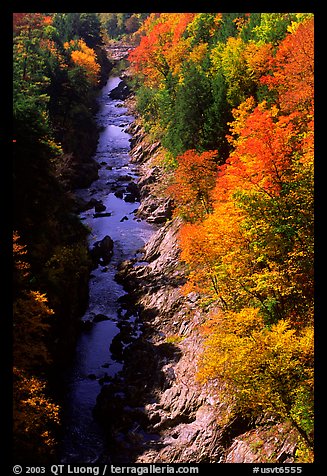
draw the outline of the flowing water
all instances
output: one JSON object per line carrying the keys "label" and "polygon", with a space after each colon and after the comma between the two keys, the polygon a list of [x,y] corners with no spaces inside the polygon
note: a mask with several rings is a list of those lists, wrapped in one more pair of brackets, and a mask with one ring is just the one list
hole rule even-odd
{"label": "flowing water", "polygon": [[[81,219],[91,230],[89,238],[90,247],[107,235],[111,237],[114,243],[113,257],[108,265],[100,265],[92,272],[89,284],[89,306],[83,318],[84,321],[92,321],[95,316],[101,315],[100,322],[94,322],[89,330],[82,331],[77,344],[74,362],[67,376],[67,391],[65,409],[64,434],[61,461],[65,463],[90,463],[98,461],[105,449],[105,440],[102,429],[93,418],[92,412],[96,402],[96,398],[101,389],[101,379],[111,377],[122,369],[122,363],[115,360],[110,351],[110,345],[113,339],[119,332],[118,324],[124,314],[119,299],[126,294],[122,287],[114,280],[118,264],[123,260],[139,257],[138,253],[154,232],[154,228],[146,222],[135,218],[135,212],[139,203],[125,201],[126,195],[119,199],[114,193],[118,183],[122,188],[132,181],[136,181],[137,175],[129,156],[130,144],[130,135],[124,130],[135,119],[129,114],[122,101],[111,99],[107,94],[120,83],[120,77],[110,77],[99,96],[100,109],[97,115],[97,121],[101,131],[94,159],[100,164],[99,177],[89,188],[77,191],[77,195],[86,202],[93,198],[102,202],[105,207],[104,213],[96,216],[94,207],[80,214]],[[140,331],[137,315],[129,317],[133,332],[132,336],[136,338]]]}

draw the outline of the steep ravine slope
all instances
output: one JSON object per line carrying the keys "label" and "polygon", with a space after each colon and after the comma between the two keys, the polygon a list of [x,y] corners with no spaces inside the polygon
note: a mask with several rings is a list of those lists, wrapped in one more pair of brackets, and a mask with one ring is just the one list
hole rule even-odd
{"label": "steep ravine slope", "polygon": [[[133,313],[142,322],[143,331],[138,340],[129,345],[127,332],[122,319],[121,333],[117,337],[115,349],[118,357],[124,361],[123,373],[103,387],[98,399],[95,414],[103,423],[108,435],[110,459],[117,463],[185,463],[218,462],[222,463],[271,462],[294,462],[297,436],[292,428],[263,416],[260,421],[252,422],[231,414],[231,410],[221,400],[221,390],[219,382],[201,385],[196,381],[197,359],[201,352],[202,339],[200,327],[206,316],[206,311],[199,306],[199,297],[194,292],[186,296],[182,294],[181,288],[185,281],[185,269],[179,258],[178,233],[181,223],[180,218],[172,218],[171,203],[162,193],[162,185],[165,181],[165,176],[158,160],[160,153],[160,143],[151,143],[137,119],[128,130],[132,135],[130,156],[140,173],[139,185],[141,204],[137,214],[158,225],[158,230],[140,253],[143,258],[121,263],[116,279],[123,283],[128,293],[124,304],[127,313]],[[131,106],[134,100],[128,99]]]}

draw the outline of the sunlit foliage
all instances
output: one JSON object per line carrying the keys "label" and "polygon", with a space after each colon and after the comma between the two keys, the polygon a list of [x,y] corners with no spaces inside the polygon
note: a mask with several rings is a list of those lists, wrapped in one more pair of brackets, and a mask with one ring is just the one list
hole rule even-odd
{"label": "sunlit foliage", "polygon": [[268,412],[275,417],[285,420],[289,420],[308,444],[312,447],[313,429],[313,380],[314,370],[313,347],[313,330],[312,326],[306,326],[299,331],[294,330],[292,323],[282,319],[270,327],[265,326],[257,308],[243,308],[240,312],[225,311],[213,316],[206,326],[207,337],[205,341],[204,352],[200,360],[199,378],[204,381],[211,378],[224,380],[225,386],[225,398],[235,406],[233,410],[254,417]]}
{"label": "sunlit foliage", "polygon": [[[314,284],[313,261],[314,242],[313,237],[314,132],[313,128],[314,60],[313,18],[311,14],[281,13],[238,13],[230,14],[199,13],[186,19],[186,26],[181,37],[170,32],[175,15],[151,14],[143,30],[141,43],[130,56],[134,69],[147,82],[148,90],[140,89],[140,104],[146,112],[146,126],[176,158],[176,168],[172,184],[168,191],[174,198],[176,210],[185,220],[180,232],[181,257],[188,267],[188,280],[184,288],[185,293],[196,291],[219,309],[204,325],[204,352],[199,361],[199,380],[218,379],[225,383],[226,403],[235,405],[236,410],[249,415],[270,414],[282,421],[290,421],[299,434],[299,455],[307,461],[312,461],[313,419],[313,295]],[[184,57],[174,58],[173,50],[182,52]],[[215,167],[204,161],[215,157]]]}
{"label": "sunlit foliage", "polygon": [[210,193],[216,182],[216,175],[218,170],[217,159],[218,151],[210,151],[199,154],[194,150],[189,150],[177,158],[178,162],[178,166],[174,175],[174,183],[169,188],[168,193],[170,193],[175,201],[178,213],[184,217],[187,221],[193,222],[202,218],[212,210],[212,201]]}
{"label": "sunlit foliage", "polygon": [[48,462],[50,457],[55,454],[56,442],[55,432],[58,428],[59,420],[59,407],[50,398],[46,396],[46,386],[44,381],[29,374],[22,370],[15,367],[13,371],[13,410],[14,418],[13,423],[14,445],[15,455],[19,460],[28,461],[35,464],[35,457],[39,463]]}
{"label": "sunlit foliage", "polygon": [[100,70],[99,64],[97,63],[95,51],[87,46],[85,42],[81,39],[79,40],[72,40],[64,44],[64,48],[69,51],[72,59],[73,63],[85,70],[87,77],[91,83],[97,83]]}

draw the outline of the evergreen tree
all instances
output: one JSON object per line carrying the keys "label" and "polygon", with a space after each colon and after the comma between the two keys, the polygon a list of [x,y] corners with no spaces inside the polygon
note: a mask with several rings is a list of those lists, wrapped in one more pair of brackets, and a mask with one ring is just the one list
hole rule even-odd
{"label": "evergreen tree", "polygon": [[163,138],[163,145],[176,154],[180,154],[189,149],[193,149],[200,150],[204,148],[206,139],[205,134],[205,122],[206,112],[212,102],[212,97],[210,93],[210,84],[208,79],[203,72],[191,63],[186,63],[182,69],[183,82],[177,86],[172,119],[168,127],[166,137]]}

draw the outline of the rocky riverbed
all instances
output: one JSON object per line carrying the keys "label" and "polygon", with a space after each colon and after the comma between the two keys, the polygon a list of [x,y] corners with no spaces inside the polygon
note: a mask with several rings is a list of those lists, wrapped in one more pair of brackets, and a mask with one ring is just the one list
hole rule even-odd
{"label": "rocky riverbed", "polygon": [[[201,350],[202,339],[199,327],[207,315],[199,305],[199,297],[194,292],[184,296],[181,289],[185,281],[185,269],[179,258],[178,232],[182,221],[172,216],[172,202],[164,193],[167,176],[160,164],[161,147],[159,142],[151,142],[137,119],[127,130],[132,135],[130,156],[137,169],[140,178],[137,183],[141,202],[137,215],[158,226],[158,230],[140,252],[142,257],[120,263],[116,278],[128,292],[124,298],[126,315],[137,315],[142,324],[142,331],[137,339],[130,343],[128,336],[128,323],[122,319],[121,330],[110,350],[124,363],[122,371],[102,387],[94,413],[105,429],[109,446],[108,450],[111,460],[116,463],[149,463],[158,462],[173,463],[294,462],[297,434],[287,425],[281,424],[266,416],[251,422],[231,412],[221,400],[221,388],[218,382],[203,385],[196,382],[197,360]],[[133,112],[134,99],[130,94],[125,103]]]}

